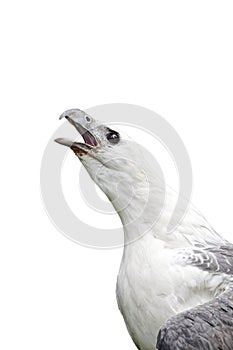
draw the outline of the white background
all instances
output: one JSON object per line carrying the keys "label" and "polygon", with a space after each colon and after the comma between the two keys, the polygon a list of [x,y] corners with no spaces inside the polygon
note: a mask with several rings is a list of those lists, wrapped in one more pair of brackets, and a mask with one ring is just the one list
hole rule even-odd
{"label": "white background", "polygon": [[233,20],[233,1],[165,1],[89,1],[5,1],[0,12],[1,40],[1,182],[2,218],[0,264],[1,268],[0,349],[70,350],[77,349],[135,349],[125,327],[115,301],[115,284],[122,250],[99,251],[85,248],[73,243],[61,235],[51,223],[45,212],[41,201],[39,185],[40,161],[48,139],[57,127],[59,114],[68,108],[77,107],[83,109],[104,103],[121,102],[141,105],[156,111],[173,125],[185,143],[192,161],[194,178],[194,190],[193,201],[217,230],[231,240],[233,235],[232,220],[233,175],[232,156],[233,141],[232,134],[233,53],[232,48]]}

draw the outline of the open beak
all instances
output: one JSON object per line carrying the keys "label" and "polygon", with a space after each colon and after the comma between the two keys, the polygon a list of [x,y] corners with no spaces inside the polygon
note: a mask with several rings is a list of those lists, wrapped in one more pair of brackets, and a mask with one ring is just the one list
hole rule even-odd
{"label": "open beak", "polygon": [[90,127],[91,123],[87,120],[91,120],[89,116],[84,112],[80,110],[76,109],[72,109],[65,112],[61,115],[59,119],[66,118],[76,129],[82,136],[85,143],[77,142],[65,138],[61,138],[55,139],[55,142],[70,147],[77,154],[78,150],[83,151],[81,152],[86,151],[98,146],[98,143],[95,137],[90,130]]}

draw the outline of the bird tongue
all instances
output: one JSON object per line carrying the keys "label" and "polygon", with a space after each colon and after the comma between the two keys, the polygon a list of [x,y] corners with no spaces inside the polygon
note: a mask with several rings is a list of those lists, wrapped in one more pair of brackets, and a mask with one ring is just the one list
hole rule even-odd
{"label": "bird tongue", "polygon": [[97,146],[97,143],[95,139],[92,134],[88,131],[86,129],[86,131],[82,133],[82,136],[85,142],[86,143],[92,146]]}

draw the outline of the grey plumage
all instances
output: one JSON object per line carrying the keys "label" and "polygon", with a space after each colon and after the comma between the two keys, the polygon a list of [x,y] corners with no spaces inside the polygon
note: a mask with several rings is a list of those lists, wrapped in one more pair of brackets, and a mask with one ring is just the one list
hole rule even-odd
{"label": "grey plumage", "polygon": [[233,285],[228,291],[212,301],[194,308],[186,312],[181,313],[168,320],[161,328],[157,340],[157,350],[195,350],[199,349],[206,350],[233,350]]}
{"label": "grey plumage", "polygon": [[157,350],[195,350],[199,349],[206,350],[233,350],[233,245],[229,243],[228,245],[197,248],[190,250],[183,250],[178,252],[177,259],[181,264],[189,264],[214,274],[226,275],[226,287],[222,294],[207,303],[198,306],[190,310],[181,313],[169,319],[161,328],[157,340]]}
{"label": "grey plumage", "polygon": [[180,260],[180,263],[189,264],[201,268],[202,270],[209,271],[212,273],[217,273],[231,275],[233,276],[233,244],[229,243],[226,245],[216,246],[212,246],[200,248],[199,247],[190,249],[180,250],[177,256],[177,259]]}

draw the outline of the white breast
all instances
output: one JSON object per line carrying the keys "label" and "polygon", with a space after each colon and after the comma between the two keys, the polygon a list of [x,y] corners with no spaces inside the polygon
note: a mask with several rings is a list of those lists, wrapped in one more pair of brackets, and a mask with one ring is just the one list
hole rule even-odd
{"label": "white breast", "polygon": [[[209,273],[192,266],[182,266],[177,264],[174,258],[175,250],[166,247],[164,242],[154,238],[152,235],[148,234],[142,238],[135,242],[125,247],[121,266],[118,277],[117,288],[117,296],[118,304],[123,316],[129,332],[136,345],[139,349],[146,350],[154,350],[158,332],[162,324],[169,318],[174,315],[187,309],[210,300],[214,294],[213,281]],[[208,282],[212,281],[211,288],[208,288]]]}

